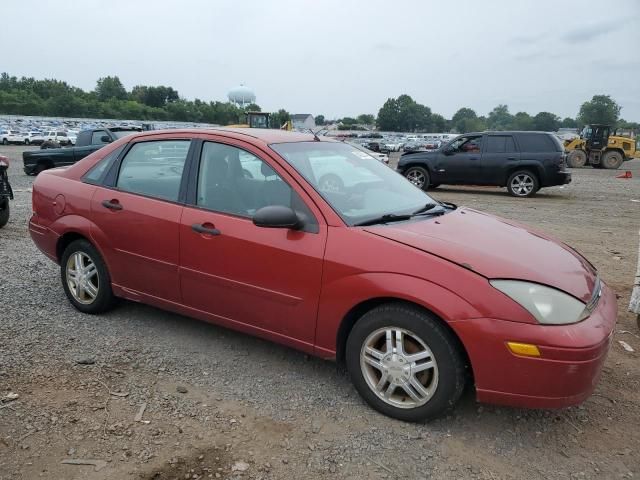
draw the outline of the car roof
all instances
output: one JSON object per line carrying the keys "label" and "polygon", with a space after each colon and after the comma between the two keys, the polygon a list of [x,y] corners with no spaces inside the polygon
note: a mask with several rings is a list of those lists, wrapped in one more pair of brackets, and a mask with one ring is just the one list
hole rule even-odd
{"label": "car roof", "polygon": [[155,130],[143,132],[135,137],[151,136],[155,134],[165,134],[169,133],[180,134],[191,134],[196,135],[209,133],[227,136],[238,139],[247,139],[246,137],[252,138],[260,141],[266,144],[270,144],[296,142],[307,142],[314,141],[316,138],[321,141],[335,142],[337,141],[326,137],[315,137],[312,133],[291,132],[282,130],[274,129],[239,128],[229,127],[214,127],[216,128],[196,129],[175,129]]}

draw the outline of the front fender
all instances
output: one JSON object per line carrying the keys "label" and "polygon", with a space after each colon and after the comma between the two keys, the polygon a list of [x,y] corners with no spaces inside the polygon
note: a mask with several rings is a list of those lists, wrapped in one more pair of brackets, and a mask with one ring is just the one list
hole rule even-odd
{"label": "front fender", "polygon": [[316,347],[320,356],[333,357],[337,350],[336,335],[343,320],[352,309],[361,303],[379,298],[403,300],[422,306],[446,321],[453,321],[479,317],[481,313],[464,299],[444,287],[417,277],[397,273],[375,272],[345,276],[322,286],[316,331]]}

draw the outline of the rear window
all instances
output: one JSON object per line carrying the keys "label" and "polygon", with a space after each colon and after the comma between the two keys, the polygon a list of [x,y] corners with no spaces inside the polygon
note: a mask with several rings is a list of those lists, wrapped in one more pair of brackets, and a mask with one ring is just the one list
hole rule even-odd
{"label": "rear window", "polygon": [[107,155],[95,165],[87,172],[83,178],[83,182],[94,184],[100,184],[103,178],[105,173],[113,162],[115,161],[126,145],[126,144],[117,148]]}
{"label": "rear window", "polygon": [[518,135],[518,141],[521,152],[535,153],[554,152],[558,151],[558,147],[554,141],[546,134],[523,133]]}

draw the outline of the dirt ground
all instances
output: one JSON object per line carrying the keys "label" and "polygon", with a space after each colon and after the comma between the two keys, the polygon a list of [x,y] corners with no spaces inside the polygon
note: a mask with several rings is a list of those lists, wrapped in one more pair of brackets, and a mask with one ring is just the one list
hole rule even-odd
{"label": "dirt ground", "polygon": [[[0,479],[127,479],[146,480],[224,478],[486,479],[629,478],[640,476],[640,332],[627,308],[635,269],[640,227],[640,161],[627,162],[621,169],[633,172],[633,179],[615,179],[621,171],[575,169],[572,185],[544,189],[533,199],[513,199],[497,188],[440,188],[432,193],[436,198],[479,209],[532,225],[577,248],[599,268],[602,277],[619,295],[619,315],[616,336],[597,390],[582,406],[556,411],[531,411],[477,404],[470,388],[452,415],[427,424],[407,424],[387,418],[368,408],[335,365],[277,345],[146,306],[125,302],[108,314],[96,317],[82,315],[73,309],[64,296],[57,267],[34,248],[27,231],[33,179],[22,172],[21,147],[0,147],[13,162],[9,175],[16,193],[10,222],[0,233]],[[65,460],[93,461],[93,465],[65,464]],[[636,351],[626,352],[619,341],[627,342]]]}

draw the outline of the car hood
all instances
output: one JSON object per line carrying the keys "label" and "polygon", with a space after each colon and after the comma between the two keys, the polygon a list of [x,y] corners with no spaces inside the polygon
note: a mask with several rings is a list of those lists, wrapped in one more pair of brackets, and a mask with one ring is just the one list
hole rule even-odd
{"label": "car hood", "polygon": [[490,279],[513,279],[530,281],[554,287],[570,294],[586,303],[591,299],[597,276],[595,268],[585,259],[571,248],[545,235],[510,221],[470,209],[464,208],[432,219],[365,227],[368,232],[426,252],[450,261]]}

